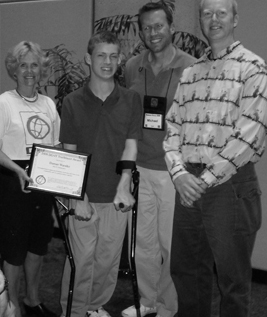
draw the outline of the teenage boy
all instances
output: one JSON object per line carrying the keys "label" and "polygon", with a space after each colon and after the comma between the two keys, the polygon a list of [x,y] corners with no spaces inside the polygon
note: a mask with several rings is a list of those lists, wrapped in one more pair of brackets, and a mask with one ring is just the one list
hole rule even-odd
{"label": "teenage boy", "polygon": [[[92,154],[85,198],[83,202],[71,201],[71,205],[75,210],[75,216],[69,218],[69,237],[76,267],[75,281],[71,317],[78,317],[107,317],[111,316],[102,308],[111,298],[116,285],[121,252],[127,221],[127,213],[135,203],[130,191],[131,170],[135,165],[137,150],[137,141],[141,135],[141,123],[142,109],[140,97],[137,93],[119,86],[113,79],[120,62],[120,44],[116,36],[108,31],[101,31],[92,36],[89,42],[85,60],[90,68],[90,78],[84,86],[66,97],[63,104],[60,137],[65,149]],[[70,273],[70,266],[66,260],[62,284],[61,304],[64,316],[66,313]],[[121,176],[116,174],[116,164],[120,161],[122,169]]]}

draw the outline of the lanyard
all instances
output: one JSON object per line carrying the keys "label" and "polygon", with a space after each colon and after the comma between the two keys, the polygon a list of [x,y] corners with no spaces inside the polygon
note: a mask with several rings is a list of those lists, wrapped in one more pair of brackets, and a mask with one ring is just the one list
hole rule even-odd
{"label": "lanyard", "polygon": [[[169,89],[173,73],[173,70],[175,69],[172,68],[168,84],[166,93],[165,98],[167,98],[167,96]],[[147,81],[146,72],[146,68],[145,70],[145,95],[147,95]]]}

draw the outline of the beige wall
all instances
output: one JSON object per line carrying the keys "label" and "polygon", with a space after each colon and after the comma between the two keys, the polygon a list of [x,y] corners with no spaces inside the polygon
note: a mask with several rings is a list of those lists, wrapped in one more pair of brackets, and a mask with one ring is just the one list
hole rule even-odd
{"label": "beige wall", "polygon": [[[197,16],[198,14],[196,9],[198,4],[197,5],[197,0],[176,0],[176,5],[175,20],[176,30],[188,32],[198,36],[200,35],[200,33]],[[137,14],[140,7],[150,1],[148,0],[96,0],[96,7],[95,16],[96,20],[104,17],[116,15],[126,14],[133,15]]]}
{"label": "beige wall", "polygon": [[[267,0],[239,0],[239,13],[240,19],[236,31],[236,39],[241,40],[244,46],[259,55],[267,61],[267,20],[266,16],[267,12]],[[262,225],[257,237],[252,259],[252,264],[254,268],[267,270],[267,149],[261,160],[256,166],[262,191],[263,220]]]}
{"label": "beige wall", "polygon": [[[238,0],[240,20],[236,30],[236,39],[240,40],[246,47],[267,60],[267,0]],[[267,152],[257,165],[257,169],[262,190],[263,220],[262,226],[258,234],[252,259],[253,267],[261,269],[267,270],[267,171]],[[198,16],[198,0],[176,0],[176,10],[175,19],[176,29],[180,31],[184,31],[192,33],[197,36],[202,37],[199,27]],[[96,0],[96,19],[119,14],[129,14],[133,15],[137,13],[139,8],[148,1],[144,0]]]}
{"label": "beige wall", "polygon": [[[238,0],[240,20],[236,32],[236,38],[241,40],[243,44],[267,60],[267,40],[266,36],[267,28],[267,20],[266,16],[267,10],[267,0]],[[198,0],[176,0],[175,24],[177,30],[189,32],[197,36],[202,37],[202,35],[199,27],[198,16]],[[96,20],[104,17],[123,14],[133,15],[137,13],[139,8],[150,0],[95,0],[95,18]]]}
{"label": "beige wall", "polygon": [[86,49],[88,41],[92,31],[92,0],[40,0],[38,1],[17,2],[5,4],[0,4],[0,93],[14,88],[15,84],[8,76],[4,64],[4,60],[7,53],[8,49],[23,40],[27,40],[39,43],[42,48],[52,48],[57,45],[63,44],[74,53],[75,60],[79,60],[83,59]]}
{"label": "beige wall", "polygon": [[[12,3],[7,5],[0,4],[0,93],[6,90],[14,87],[14,83],[6,76],[6,72],[3,65],[5,55],[8,48],[23,39],[30,39],[40,43],[45,49],[61,43],[66,44],[67,48],[75,51],[78,59],[82,59],[85,51],[87,42],[91,32],[91,0],[46,0],[48,1],[28,2],[23,2],[19,4]],[[245,46],[267,60],[267,20],[266,16],[267,10],[267,0],[238,0],[240,19],[239,24],[236,30],[236,39],[240,39]],[[257,167],[263,194],[262,196],[263,208],[263,222],[262,227],[258,235],[253,256],[253,267],[267,270],[267,174],[266,170],[267,164],[267,155],[266,153]],[[177,30],[189,32],[197,36],[201,36],[198,20],[198,9],[197,11],[198,0],[176,0],[176,5],[175,22]],[[133,15],[137,13],[139,8],[149,0],[95,0],[95,19],[121,14],[128,14]]]}
{"label": "beige wall", "polygon": [[267,0],[238,0],[239,7],[238,8],[240,18],[238,25],[236,29],[236,39],[240,40],[246,47],[262,57],[267,61]]}

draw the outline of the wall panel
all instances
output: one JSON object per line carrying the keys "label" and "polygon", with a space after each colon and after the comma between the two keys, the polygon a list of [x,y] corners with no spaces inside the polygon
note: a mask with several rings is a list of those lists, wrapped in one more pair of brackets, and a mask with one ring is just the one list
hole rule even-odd
{"label": "wall panel", "polygon": [[51,48],[59,44],[65,44],[68,49],[74,52],[74,59],[82,60],[85,54],[88,41],[92,31],[92,0],[47,0],[45,1],[20,1],[5,3],[0,3],[0,93],[13,88],[15,83],[8,77],[4,64],[4,60],[8,49],[23,40],[28,40],[39,43],[42,48]]}

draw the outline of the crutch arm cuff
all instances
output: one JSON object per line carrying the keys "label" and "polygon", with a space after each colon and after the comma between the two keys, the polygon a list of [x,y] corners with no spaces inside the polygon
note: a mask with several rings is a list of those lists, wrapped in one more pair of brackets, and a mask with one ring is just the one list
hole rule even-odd
{"label": "crutch arm cuff", "polygon": [[116,165],[116,173],[120,175],[121,175],[123,170],[126,169],[131,169],[129,170],[134,171],[136,169],[136,165],[135,161],[125,160],[121,160],[123,161],[118,161]]}

